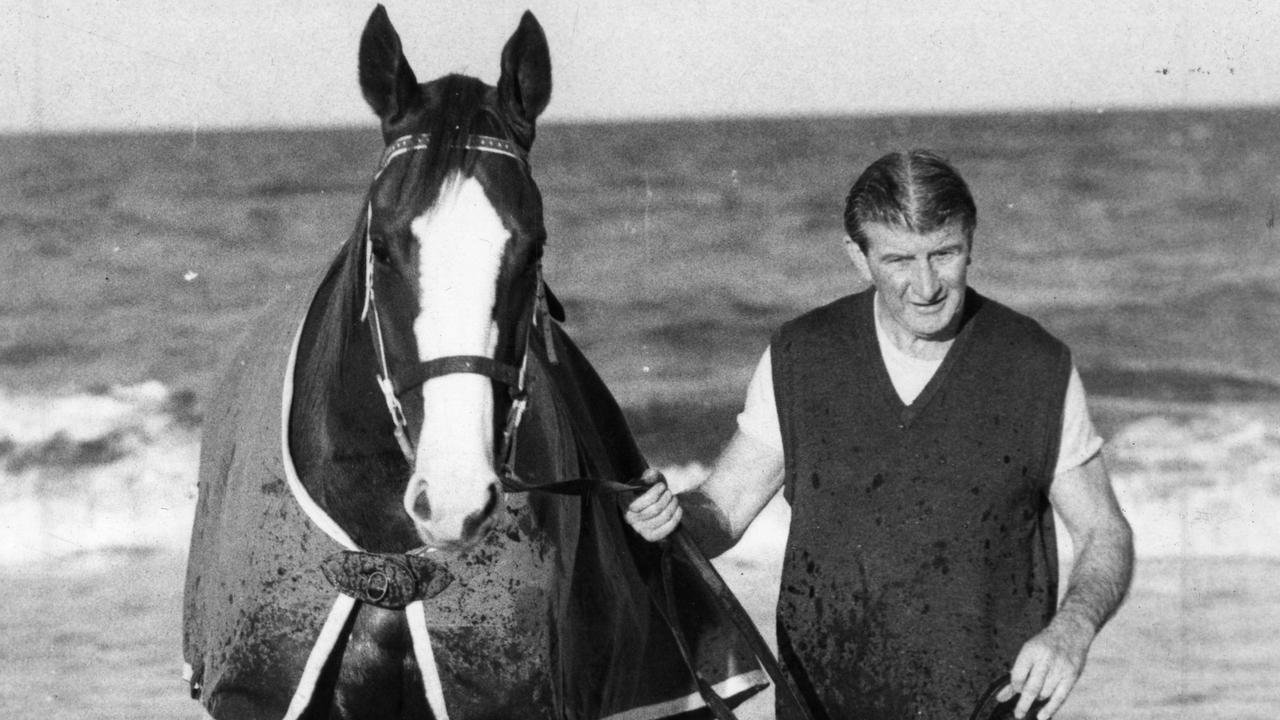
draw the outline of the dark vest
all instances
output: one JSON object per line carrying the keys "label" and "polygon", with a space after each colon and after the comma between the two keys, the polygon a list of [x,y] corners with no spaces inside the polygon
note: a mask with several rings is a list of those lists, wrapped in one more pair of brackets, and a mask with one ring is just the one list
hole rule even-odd
{"label": "dark vest", "polygon": [[911,406],[904,406],[893,388],[877,344],[871,290],[838,300],[785,324],[772,340],[773,376],[786,460],[785,494],[793,511],[778,608],[780,651],[798,683],[827,717],[834,719],[967,718],[984,687],[1010,667],[1021,645],[1048,624],[1056,606],[1057,564],[1052,515],[1047,496],[1058,451],[1063,401],[1071,365],[1068,349],[1035,322],[971,290],[967,293],[960,332],[937,372]]}

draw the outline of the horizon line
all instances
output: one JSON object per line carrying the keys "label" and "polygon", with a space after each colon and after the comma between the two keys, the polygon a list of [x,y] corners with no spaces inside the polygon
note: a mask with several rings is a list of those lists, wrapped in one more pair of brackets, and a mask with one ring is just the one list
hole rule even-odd
{"label": "horizon line", "polygon": [[[541,127],[619,126],[660,124],[829,120],[867,120],[897,118],[967,118],[1024,116],[1028,117],[1158,113],[1257,112],[1280,111],[1280,101],[1265,102],[1136,104],[1099,105],[1035,106],[997,108],[965,107],[946,110],[891,109],[862,111],[843,111],[821,110],[747,114],[644,114],[620,116],[553,117],[539,121]],[[71,126],[40,129],[0,127],[0,138],[41,137],[199,134],[204,133],[251,133],[260,132],[377,130],[377,118],[370,112],[369,125],[348,121],[272,124],[237,124],[122,126]]]}

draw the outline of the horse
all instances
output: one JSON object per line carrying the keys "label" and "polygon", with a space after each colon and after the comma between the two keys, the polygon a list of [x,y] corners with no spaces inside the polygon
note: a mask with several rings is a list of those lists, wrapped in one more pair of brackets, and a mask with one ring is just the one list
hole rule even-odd
{"label": "horse", "polygon": [[550,55],[543,29],[528,11],[502,50],[497,86],[454,73],[420,85],[384,8],[377,6],[360,36],[358,72],[363,96],[380,121],[384,150],[349,238],[309,293],[291,293],[272,304],[248,331],[206,406],[197,499],[184,596],[183,648],[190,690],[212,718],[649,718],[736,704],[765,686],[758,660],[698,573],[665,549],[639,540],[621,523],[619,500],[647,467],[615,400],[561,326],[563,310],[541,275],[546,238],[541,197],[529,167],[537,120],[551,99]]}

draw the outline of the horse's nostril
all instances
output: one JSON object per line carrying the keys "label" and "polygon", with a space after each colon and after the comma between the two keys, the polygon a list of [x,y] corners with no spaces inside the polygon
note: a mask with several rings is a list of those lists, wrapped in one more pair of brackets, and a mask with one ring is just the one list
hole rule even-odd
{"label": "horse's nostril", "polygon": [[501,495],[495,483],[487,488],[488,498],[483,508],[466,518],[463,524],[463,537],[476,537],[485,523],[495,514]]}
{"label": "horse's nostril", "polygon": [[413,514],[418,521],[425,521],[429,519],[431,515],[431,511],[430,504],[427,497],[425,490],[418,493],[413,503]]}

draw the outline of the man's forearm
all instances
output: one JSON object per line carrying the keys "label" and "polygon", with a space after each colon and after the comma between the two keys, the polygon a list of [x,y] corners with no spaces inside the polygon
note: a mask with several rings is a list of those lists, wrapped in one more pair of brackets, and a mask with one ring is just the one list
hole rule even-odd
{"label": "man's forearm", "polygon": [[1119,527],[1085,540],[1077,550],[1077,557],[1055,620],[1070,621],[1084,625],[1095,633],[1108,621],[1124,600],[1131,581],[1133,569],[1133,550],[1131,532],[1126,523]]}
{"label": "man's forearm", "polygon": [[761,510],[777,492],[782,483],[784,459],[780,451],[737,431],[721,453],[709,475],[698,485],[678,495],[685,516],[682,522],[700,549],[710,558],[724,553],[738,541]]}
{"label": "man's forearm", "polygon": [[684,515],[682,526],[689,532],[698,548],[710,558],[718,556],[730,549],[740,538],[740,534],[735,534],[730,520],[722,510],[697,488],[681,495],[680,500]]}

